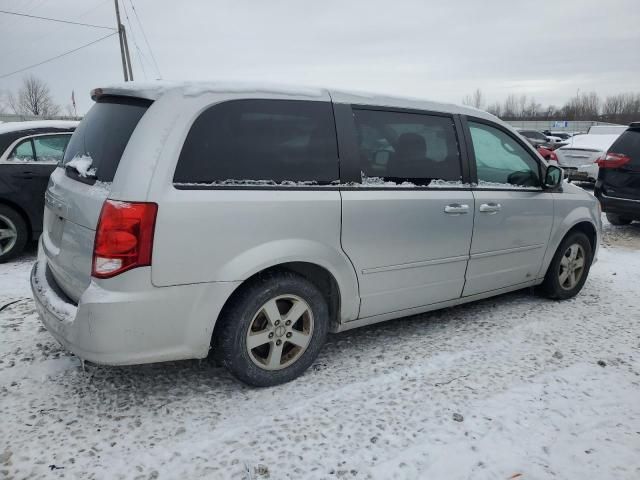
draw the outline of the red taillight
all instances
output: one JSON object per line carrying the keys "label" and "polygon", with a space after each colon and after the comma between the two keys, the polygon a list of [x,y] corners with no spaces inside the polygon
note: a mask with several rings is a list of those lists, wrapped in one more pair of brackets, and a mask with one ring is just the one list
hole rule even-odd
{"label": "red taillight", "polygon": [[136,267],[151,265],[152,251],[155,223],[157,212],[157,204],[153,203],[114,201],[116,200],[106,200],[102,208],[96,232],[93,256],[92,275],[98,278],[109,278]]}
{"label": "red taillight", "polygon": [[549,161],[558,162],[558,158],[555,152],[551,151],[549,155]]}
{"label": "red taillight", "polygon": [[601,168],[618,168],[630,162],[631,158],[623,154],[613,153],[607,153],[604,157],[600,157],[594,162]]}

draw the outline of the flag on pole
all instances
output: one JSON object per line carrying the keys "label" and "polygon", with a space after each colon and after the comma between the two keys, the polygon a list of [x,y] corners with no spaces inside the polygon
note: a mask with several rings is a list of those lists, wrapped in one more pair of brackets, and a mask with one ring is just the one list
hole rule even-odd
{"label": "flag on pole", "polygon": [[72,90],[72,92],[71,99],[74,111],[74,114],[77,118],[77,110],[76,106],[74,90]]}

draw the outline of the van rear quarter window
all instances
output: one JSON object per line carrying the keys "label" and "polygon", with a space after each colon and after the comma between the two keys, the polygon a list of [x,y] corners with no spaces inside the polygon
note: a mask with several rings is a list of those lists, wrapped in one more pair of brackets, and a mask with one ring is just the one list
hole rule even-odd
{"label": "van rear quarter window", "polygon": [[64,155],[63,166],[78,156],[89,156],[92,160],[91,168],[95,170],[96,179],[105,182],[112,182],[125,148],[136,126],[152,102],[148,100],[124,97],[105,97],[98,100],[86,115],[73,134]]}
{"label": "van rear quarter window", "polygon": [[279,183],[288,181],[299,182],[312,182],[322,185],[337,181],[339,177],[337,142],[332,108],[329,102],[288,100],[233,100],[209,107],[195,120],[184,143],[174,175],[174,184],[207,184],[246,180]]}

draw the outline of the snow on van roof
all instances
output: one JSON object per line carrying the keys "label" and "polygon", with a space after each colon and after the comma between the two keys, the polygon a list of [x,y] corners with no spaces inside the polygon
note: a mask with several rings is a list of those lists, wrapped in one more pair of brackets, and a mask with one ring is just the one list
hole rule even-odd
{"label": "snow on van roof", "polygon": [[228,81],[207,81],[173,82],[164,81],[148,82],[139,82],[135,81],[110,85],[92,90],[91,95],[94,100],[103,95],[117,95],[144,98],[151,100],[156,100],[170,91],[179,91],[185,96],[197,96],[212,93],[234,93],[287,95],[315,99],[331,97],[334,102],[339,103],[364,104],[404,108],[413,108],[463,114],[499,121],[498,118],[484,111],[468,106],[437,102],[416,98],[355,91],[348,91],[335,89],[260,82]]}
{"label": "snow on van roof", "polygon": [[323,89],[310,87],[294,87],[280,84],[220,81],[204,81],[182,82],[157,81],[155,82],[133,82],[119,83],[96,89],[91,92],[94,99],[104,94],[130,96],[156,100],[170,91],[179,91],[185,96],[198,96],[210,93],[258,93],[291,95],[307,97],[321,97],[327,95],[327,91]]}
{"label": "snow on van roof", "polygon": [[79,123],[78,121],[55,120],[38,120],[36,121],[30,121],[12,122],[2,123],[0,126],[0,134],[15,132],[25,130],[44,128],[50,128],[69,129],[77,127]]}

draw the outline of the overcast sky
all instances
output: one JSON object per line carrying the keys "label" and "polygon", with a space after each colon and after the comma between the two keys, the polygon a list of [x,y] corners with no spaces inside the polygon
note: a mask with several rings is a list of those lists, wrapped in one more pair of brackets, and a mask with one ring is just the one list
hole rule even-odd
{"label": "overcast sky", "polygon": [[[596,91],[601,95],[640,90],[640,0],[441,0],[437,1],[317,0],[192,0],[179,2],[166,0],[120,0],[130,19],[122,12],[128,33],[135,79],[149,80],[159,77],[133,12],[133,1],[164,79],[172,80],[237,79],[337,87],[420,97],[458,103],[476,88],[481,88],[489,102],[504,99],[509,93],[526,94],[545,104],[560,104],[577,92]],[[31,73],[48,82],[56,101],[65,106],[74,90],[80,114],[91,106],[89,92],[92,88],[123,80],[117,35],[87,48],[21,74],[0,79],[0,91],[16,90],[25,74]],[[0,76],[98,39],[109,31],[0,14]],[[113,0],[0,0],[0,9],[108,26],[116,26]]]}

